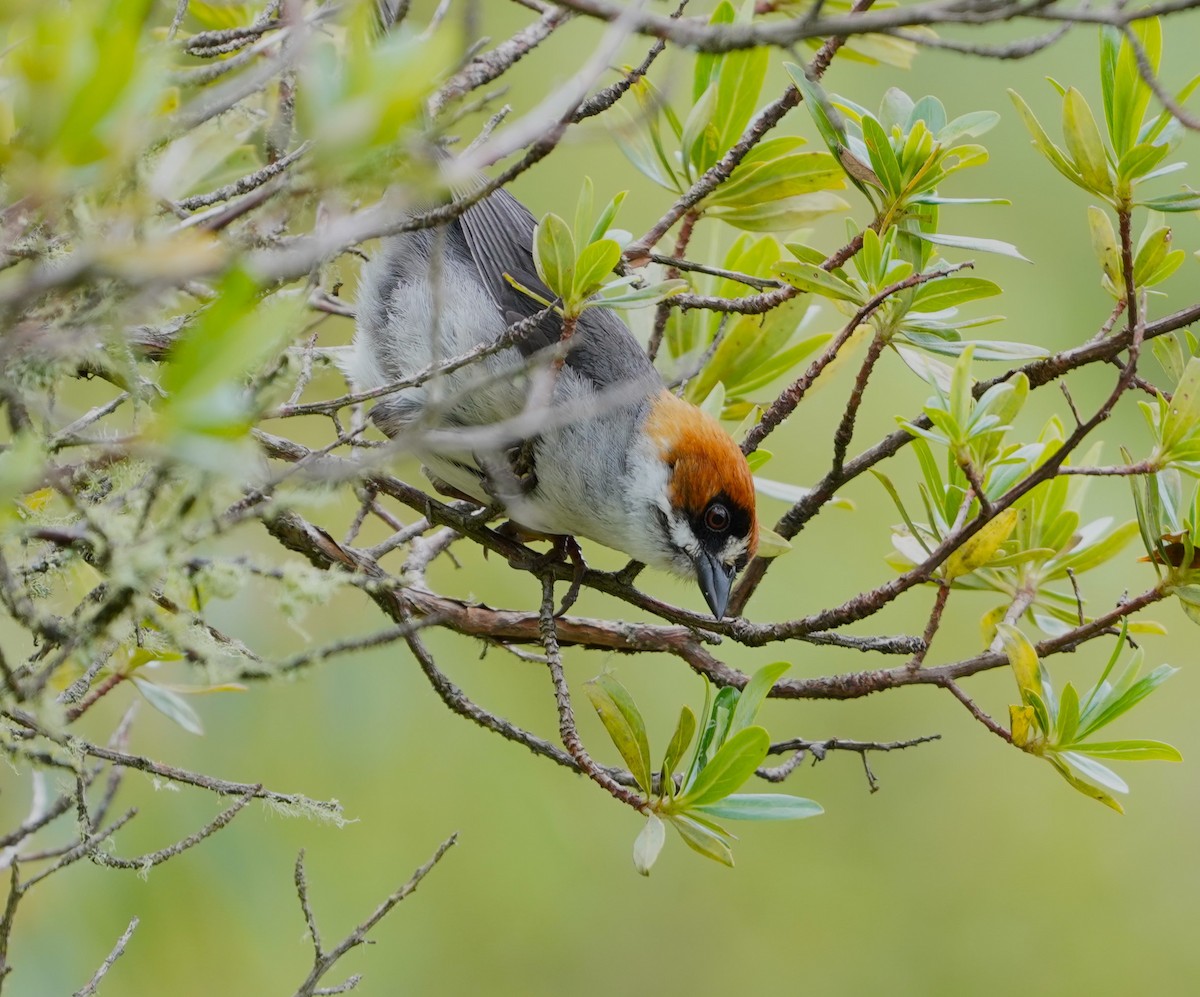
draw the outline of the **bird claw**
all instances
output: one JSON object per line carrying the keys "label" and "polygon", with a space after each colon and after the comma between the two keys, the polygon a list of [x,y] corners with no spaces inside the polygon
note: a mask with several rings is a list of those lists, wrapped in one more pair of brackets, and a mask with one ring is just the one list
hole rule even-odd
{"label": "bird claw", "polygon": [[553,614],[556,619],[562,617],[574,604],[578,597],[587,568],[581,549],[574,537],[567,535],[559,535],[552,538],[552,547],[548,552],[538,558],[533,566],[534,573],[539,573],[555,565],[569,561],[573,567],[571,582],[557,611]]}
{"label": "bird claw", "polygon": [[562,618],[574,604],[580,593],[587,566],[577,541],[572,536],[564,536],[562,540],[562,549],[559,553],[569,559],[573,566],[572,579],[558,610],[555,614],[555,618]]}

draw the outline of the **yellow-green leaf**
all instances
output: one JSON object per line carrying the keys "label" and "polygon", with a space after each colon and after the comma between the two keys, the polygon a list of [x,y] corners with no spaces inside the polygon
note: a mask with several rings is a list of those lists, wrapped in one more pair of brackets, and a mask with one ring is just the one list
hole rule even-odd
{"label": "yellow-green leaf", "polygon": [[1088,207],[1088,219],[1093,250],[1106,278],[1110,281],[1115,292],[1123,294],[1124,281],[1120,254],[1116,234],[1107,213],[1100,207],[1093,205]]}
{"label": "yellow-green leaf", "polygon": [[535,234],[535,262],[538,275],[550,290],[563,299],[570,297],[573,288],[576,251],[572,234],[566,222],[557,215],[550,213],[545,216],[538,225]]}
{"label": "yellow-green leaf", "polygon": [[1090,108],[1082,94],[1072,86],[1066,93],[1063,100],[1063,125],[1064,139],[1076,167],[1086,185],[1096,193],[1105,196],[1112,196],[1113,186],[1101,135]]}
{"label": "yellow-green leaf", "polygon": [[944,568],[946,578],[951,580],[970,573],[987,564],[997,553],[1001,547],[1008,539],[1017,523],[1018,510],[1010,507],[997,515],[961,546],[948,559]]}
{"label": "yellow-green leaf", "polygon": [[1030,692],[1045,699],[1039,658],[1036,651],[1023,632],[1011,624],[999,623],[997,629],[1004,650],[1009,659],[1018,687],[1023,693]]}
{"label": "yellow-green leaf", "polygon": [[585,692],[630,771],[644,792],[649,796],[651,784],[650,754],[644,722],[628,691],[611,675],[603,674],[585,684]]}
{"label": "yellow-green leaf", "polygon": [[1035,720],[1035,712],[1032,707],[1025,705],[1009,705],[1011,735],[1013,744],[1024,749],[1036,740],[1037,734]]}

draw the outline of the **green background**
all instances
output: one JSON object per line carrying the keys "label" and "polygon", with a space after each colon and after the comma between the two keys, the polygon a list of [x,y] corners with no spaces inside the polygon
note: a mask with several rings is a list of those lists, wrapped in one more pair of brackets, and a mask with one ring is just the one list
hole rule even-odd
{"label": "green background", "polygon": [[[297,849],[305,848],[312,900],[327,943],[339,939],[455,830],[460,842],[416,892],[323,982],[365,972],[360,994],[1064,994],[1195,993],[1200,982],[1197,729],[1196,630],[1171,603],[1148,614],[1169,626],[1170,637],[1146,639],[1148,665],[1168,661],[1184,670],[1112,732],[1174,742],[1189,762],[1119,766],[1133,788],[1123,818],[1074,792],[1050,769],[984,731],[947,693],[915,687],[846,703],[768,703],[762,718],[775,737],[891,739],[940,732],[941,741],[870,760],[881,787],[871,795],[857,756],[837,754],[797,771],[783,789],[821,801],[825,816],[796,824],[742,825],[733,871],[700,859],[672,836],[649,880],[634,873],[629,852],[641,822],[591,784],[449,714],[405,651],[398,646],[333,660],[291,681],[195,700],[208,734],[195,738],[143,707],[130,748],[190,769],[341,802],[354,823],[339,829],[253,807],[205,845],[141,878],[82,864],[42,885],[25,900],[11,949],[13,997],[69,993],[83,984],[135,913],[142,925],[101,989],[105,995],[291,994],[312,959],[291,877]],[[943,230],[1014,241],[1036,265],[978,256],[976,273],[999,281],[1010,293],[991,305],[1009,318],[994,334],[1058,349],[1090,337],[1110,308],[1089,249],[1085,198],[1034,152],[1004,90],[1018,88],[1057,137],[1058,100],[1043,74],[1080,87],[1098,108],[1095,32],[1083,28],[1042,55],[1016,64],[924,51],[911,72],[835,61],[825,85],[873,108],[888,85],[941,96],[951,115],[991,107],[1003,121],[986,139],[992,162],[955,179],[946,194],[1007,196],[1013,206],[945,209]],[[883,560],[896,510],[867,475],[844,490],[856,510],[826,509],[771,571],[750,615],[760,621],[796,617],[836,603],[892,576]],[[627,165],[600,124],[572,130],[562,148],[512,186],[534,211],[571,214],[582,174],[594,177],[598,200],[631,189],[618,224],[640,233],[667,206],[667,197]],[[542,667],[446,633],[428,637],[442,667],[477,703],[547,737],[557,732],[550,682]],[[702,684],[676,658],[570,653],[567,660],[585,741],[604,761],[616,760],[582,695],[581,682],[608,666],[635,692],[660,753],[682,701],[700,707]],[[220,606],[218,621],[266,655],[386,626],[373,604],[353,592],[311,607],[299,626],[283,620],[264,591]],[[827,468],[831,432],[857,361],[851,359],[772,438],[767,476],[806,485]],[[206,793],[169,791],[132,772],[118,801],[143,813],[115,842],[121,856],[160,848],[208,821],[222,805]],[[538,582],[462,545],[429,572],[437,590],[528,610],[538,604]],[[518,117],[573,73],[599,35],[592,24],[570,23],[516,69],[508,99]],[[877,369],[851,452],[856,452],[918,410],[928,390],[891,354]],[[796,643],[756,651],[725,644],[719,655],[741,669],[786,656],[796,677],[872,668],[899,662]],[[929,663],[970,655],[979,648],[979,618],[995,600],[956,592]],[[1132,546],[1103,571],[1085,577],[1084,593],[1096,611],[1154,581]],[[857,632],[921,632],[933,590],[909,592]],[[1187,15],[1167,23],[1165,64],[1168,83],[1193,70],[1200,19]],[[997,669],[965,685],[984,708],[1003,720],[1016,692],[1010,673]],[[1108,638],[1051,662],[1056,675],[1090,685],[1112,646]],[[1092,486],[1084,518],[1132,516],[1126,481],[1101,479]],[[1106,460],[1147,440],[1131,401],[1104,430]],[[1152,307],[1160,315],[1195,300],[1197,262],[1189,259]],[[513,4],[483,3],[484,31],[499,39],[533,16]],[[655,66],[654,82],[677,94],[690,88],[691,56],[674,52]],[[26,812],[28,777],[0,774],[2,827]],[[102,739],[135,693],[121,688],[87,718],[83,733]],[[1031,438],[1051,410],[1069,418],[1060,393],[1037,391],[1017,430]],[[1071,380],[1080,408],[1096,404],[1116,376],[1110,368]],[[642,576],[653,593],[699,608],[699,594],[664,576]],[[631,608],[585,591],[575,612],[631,619]],[[354,509],[332,504],[306,512],[339,536]],[[245,532],[227,549],[278,555],[265,533]],[[916,459],[905,451],[887,470],[899,483],[915,481]],[[843,241],[840,221],[826,225],[809,241],[831,249]],[[1200,245],[1194,217],[1179,218],[1176,246]],[[818,141],[802,106],[784,126]],[[717,223],[703,222],[692,254],[706,256]],[[326,324],[322,344],[346,342],[349,325]],[[764,100],[785,85],[776,54]],[[605,568],[622,560],[593,546],[588,560]],[[762,498],[761,514],[771,522],[785,506]],[[340,390],[331,377],[313,385],[314,396]],[[858,221],[868,218],[860,198],[849,192]],[[418,481],[413,464],[396,471]]]}

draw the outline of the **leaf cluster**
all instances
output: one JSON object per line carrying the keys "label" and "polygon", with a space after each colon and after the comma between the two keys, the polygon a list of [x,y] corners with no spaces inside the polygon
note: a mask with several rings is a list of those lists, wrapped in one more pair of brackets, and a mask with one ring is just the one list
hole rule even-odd
{"label": "leaf cluster", "polygon": [[[769,51],[761,48],[697,56],[693,76],[690,109],[681,121],[663,95],[644,79],[632,86],[638,109],[637,118],[618,105],[617,112],[623,123],[614,133],[619,146],[636,168],[657,184],[679,195],[713,167],[740,138],[757,108],[769,61]],[[738,229],[756,232],[789,231],[832,212],[846,210],[850,205],[830,192],[845,186],[836,162],[825,152],[803,151],[804,139],[781,135],[760,141],[746,153],[728,178],[696,206],[696,213],[718,218]],[[711,24],[745,23],[753,17],[755,0],[746,0],[738,10],[727,0],[723,0],[712,13]]]}
{"label": "leaf cluster", "polygon": [[1101,761],[1183,760],[1177,749],[1160,741],[1137,739],[1098,741],[1091,736],[1119,718],[1179,670],[1165,664],[1140,677],[1144,656],[1142,649],[1133,650],[1127,663],[1117,672],[1127,634],[1123,629],[1098,681],[1082,696],[1069,681],[1058,694],[1053,687],[1049,672],[1026,637],[1015,627],[1000,623],[998,630],[1017,682],[1023,704],[1010,707],[1013,744],[1031,754],[1046,759],[1073,788],[1121,813],[1124,808],[1112,794],[1129,792],[1128,784]]}
{"label": "leaf cluster", "polygon": [[[670,824],[689,847],[708,858],[732,867],[734,837],[717,820],[782,820],[807,818],[822,813],[822,807],[810,800],[783,794],[741,794],[736,792],[766,759],[771,742],[766,729],[753,723],[761,705],[773,685],[790,667],[783,661],[756,670],[742,690],[726,686],[715,693],[705,679],[705,702],[699,717],[685,705],[658,768],[653,768],[645,722],[630,693],[609,673],[599,675],[584,687],[606,730],[646,799],[647,820],[634,845],[634,866],[644,875],[648,875],[665,842],[665,824]],[[690,746],[692,750],[689,761],[684,760]]]}
{"label": "leaf cluster", "polygon": [[552,302],[509,277],[510,283],[546,307],[554,307],[565,316],[576,317],[590,307],[636,308],[655,304],[685,287],[683,281],[669,280],[647,285],[634,276],[612,277],[620,261],[623,241],[627,241],[628,233],[612,230],[611,226],[627,192],[620,192],[595,216],[593,209],[593,185],[590,177],[585,177],[575,214],[574,225],[570,226],[557,214],[547,213],[536,226],[533,248],[538,276],[557,298]]}
{"label": "leaf cluster", "polygon": [[[975,399],[968,352],[956,363],[949,392],[937,391],[924,408],[932,427],[901,423],[915,437],[912,446],[923,476],[918,488],[925,517],[923,521],[911,514],[890,478],[878,471],[874,472],[899,509],[904,525],[893,528],[893,566],[904,571],[920,563],[962,523],[977,515],[982,505],[974,484],[981,484],[984,498],[993,502],[1038,471],[1063,445],[1062,425],[1052,417],[1035,440],[1026,444],[1007,439],[1029,392],[1024,374],[996,384]],[[982,621],[984,642],[990,642],[996,625],[1016,598],[1028,602],[1034,621],[1045,631],[1056,634],[1082,622],[1076,594],[1054,587],[1115,558],[1138,531],[1133,520],[1117,525],[1112,516],[1084,522],[1082,514],[1088,479],[1057,474],[1033,488],[957,548],[939,569],[938,578],[953,587],[1002,593],[1007,601],[984,614]]]}

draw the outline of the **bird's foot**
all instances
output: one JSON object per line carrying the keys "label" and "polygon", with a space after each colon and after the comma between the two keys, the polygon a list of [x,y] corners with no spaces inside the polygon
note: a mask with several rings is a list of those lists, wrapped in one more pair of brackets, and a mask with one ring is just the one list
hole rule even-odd
{"label": "bird's foot", "polygon": [[[587,569],[587,565],[577,541],[571,536],[564,536],[560,538],[561,544],[561,550],[551,550],[561,559],[569,559],[573,567],[572,578],[558,610],[555,614],[556,618],[564,616],[569,609],[573,606],[579,595],[584,577]],[[559,547],[557,540],[555,547]]]}
{"label": "bird's foot", "polygon": [[556,565],[570,562],[573,568],[571,581],[558,609],[554,614],[555,618],[560,618],[573,606],[579,595],[587,566],[580,547],[574,537],[569,535],[557,535],[546,539],[552,540],[551,549],[537,559],[533,568],[536,574]]}
{"label": "bird's foot", "polygon": [[505,537],[524,543],[540,540],[550,541],[551,549],[539,556],[531,563],[520,564],[510,558],[510,563],[513,567],[526,568],[539,575],[549,568],[569,562],[573,568],[571,582],[555,615],[556,618],[563,616],[577,600],[587,568],[580,546],[572,535],[548,534],[531,531],[509,520],[497,527],[496,532]]}
{"label": "bird's foot", "polygon": [[509,449],[505,455],[508,467],[515,481],[520,495],[527,496],[536,489],[538,483],[534,459],[534,449],[535,439],[529,439],[520,444]]}

